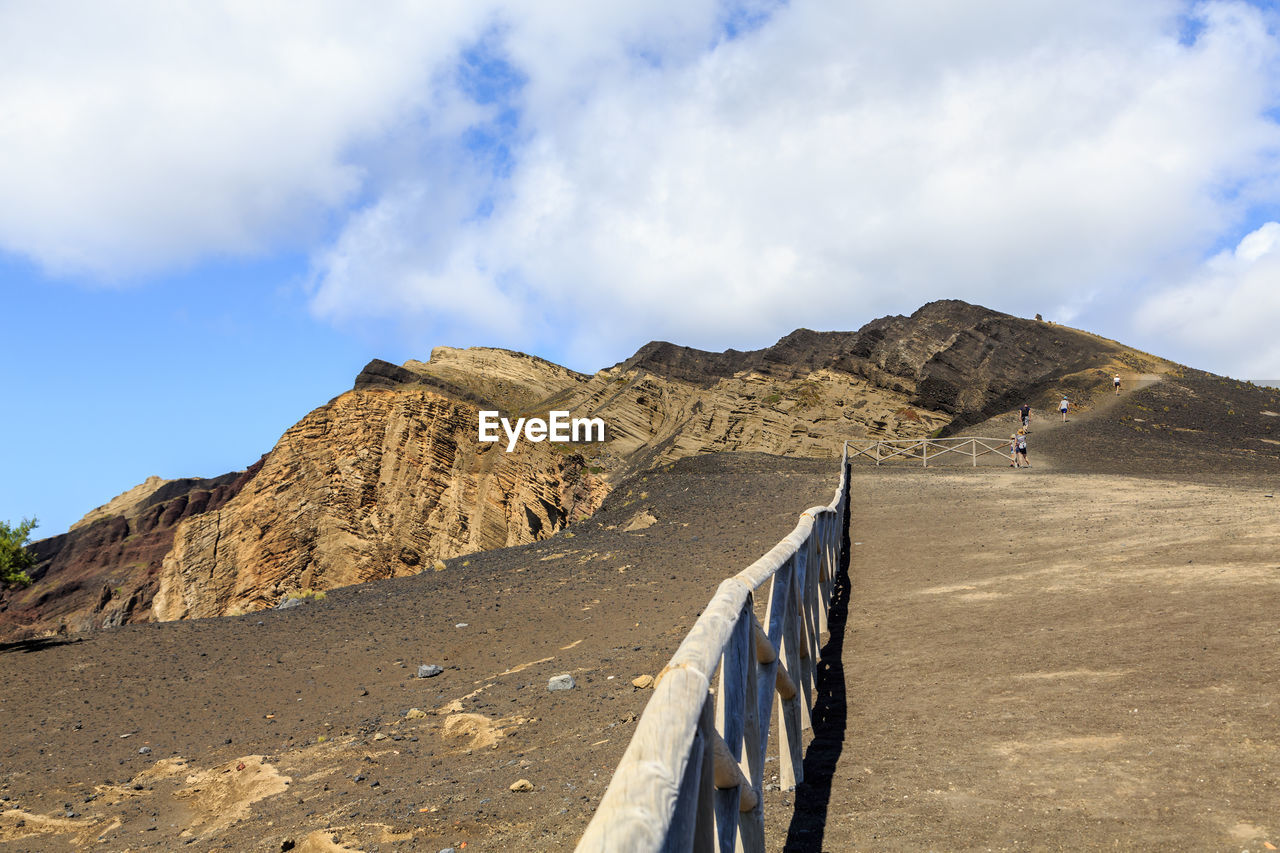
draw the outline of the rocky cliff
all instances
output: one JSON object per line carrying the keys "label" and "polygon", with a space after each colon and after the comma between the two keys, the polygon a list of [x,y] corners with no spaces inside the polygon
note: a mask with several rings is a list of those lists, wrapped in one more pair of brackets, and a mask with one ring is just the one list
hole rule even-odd
{"label": "rocky cliff", "polygon": [[603,481],[588,471],[581,457],[552,450],[546,445],[524,445],[509,455],[493,444],[478,444],[475,406],[417,387],[402,390],[353,390],[309,414],[282,437],[253,481],[223,507],[185,521],[164,561],[151,613],[158,620],[217,615],[274,606],[289,592],[317,590],[431,570],[440,560],[476,551],[534,541],[594,512],[608,491]]}
{"label": "rocky cliff", "polygon": [[258,473],[261,462],[246,470],[211,479],[194,478],[168,481],[153,477],[88,514],[65,534],[38,541],[33,546],[38,562],[30,573],[33,583],[29,588],[8,590],[0,598],[0,637],[12,639],[54,632],[79,632],[153,618],[151,606],[165,556],[173,549],[176,531],[183,521],[219,510]]}
{"label": "rocky cliff", "polygon": [[[953,301],[929,303],[914,314],[877,319],[855,332],[796,331],[764,350],[711,353],[664,342],[649,343],[628,360],[589,376],[522,353],[490,348],[435,348],[428,362],[370,362],[348,392],[305,416],[255,467],[212,480],[148,481],[91,513],[68,534],[39,542],[35,585],[0,598],[0,630],[9,636],[104,627],[130,621],[210,616],[274,606],[290,594],[424,571],[451,557],[542,538],[595,511],[613,483],[637,471],[695,454],[739,450],[803,456],[835,456],[844,438],[914,436],[960,429],[1028,401],[1039,407],[1063,391],[1086,403],[1115,369],[1161,372],[1169,365],[1094,335]],[[564,410],[606,422],[606,441],[566,445],[520,441],[515,452],[477,441],[478,412],[492,408],[514,417]]]}

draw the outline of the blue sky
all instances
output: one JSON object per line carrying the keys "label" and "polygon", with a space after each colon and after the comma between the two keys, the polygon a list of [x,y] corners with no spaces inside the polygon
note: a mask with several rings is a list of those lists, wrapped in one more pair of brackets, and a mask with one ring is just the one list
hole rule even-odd
{"label": "blue sky", "polygon": [[0,476],[0,520],[39,515],[45,536],[147,477],[212,476],[251,464],[300,416],[346,389],[368,359],[424,358],[435,344],[509,346],[588,371],[622,360],[650,338],[715,349],[763,347],[795,328],[845,329],[940,298],[962,298],[1025,317],[1040,313],[1205,369],[1239,377],[1280,378],[1280,40],[1273,3],[1215,2],[855,2],[683,0],[594,4],[507,1],[364,4],[321,1],[271,4],[6,4],[0,7],[0,279],[6,308],[0,350],[14,405],[0,430],[10,457]]}

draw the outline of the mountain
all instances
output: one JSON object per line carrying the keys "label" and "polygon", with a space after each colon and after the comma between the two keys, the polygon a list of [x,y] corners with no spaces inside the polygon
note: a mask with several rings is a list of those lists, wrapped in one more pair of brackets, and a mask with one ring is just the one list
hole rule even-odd
{"label": "mountain", "polygon": [[[797,330],[766,349],[712,353],[664,342],[648,343],[627,360],[589,376],[526,354],[491,348],[435,348],[428,360],[395,365],[375,359],[357,376],[353,388],[303,417],[253,466],[212,479],[149,480],[90,513],[67,533],[35,544],[39,561],[30,588],[7,591],[0,601],[0,636],[16,638],[108,628],[125,623],[221,615],[274,607],[291,595],[432,570],[451,557],[542,539],[594,513],[614,485],[629,476],[690,456],[721,451],[759,451],[783,456],[833,457],[845,438],[906,437],[957,432],[1027,402],[1042,409],[1064,392],[1084,408],[1107,393],[1111,373],[1165,374],[1178,366],[1091,334],[955,301],[939,301],[909,315],[880,318],[851,333]],[[513,449],[477,440],[479,412],[492,410],[509,419],[547,417],[552,410],[604,421],[604,441],[561,444],[520,440]]]}

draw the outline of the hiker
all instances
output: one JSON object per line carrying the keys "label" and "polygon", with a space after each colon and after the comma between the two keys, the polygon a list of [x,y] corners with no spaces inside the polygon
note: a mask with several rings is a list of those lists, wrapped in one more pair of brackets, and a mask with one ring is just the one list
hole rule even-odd
{"label": "hiker", "polygon": [[1021,428],[1015,436],[1015,464],[1019,467],[1031,467],[1027,457],[1027,431]]}
{"label": "hiker", "polygon": [[1010,467],[1016,467],[1017,459],[1017,442],[1018,436],[1016,432],[1010,436]]}
{"label": "hiker", "polygon": [[1025,429],[1029,426],[1030,405],[1024,403],[1021,408],[1020,411],[1022,427]]}
{"label": "hiker", "polygon": [[1118,373],[1114,377],[1114,386],[1116,395],[1120,395],[1121,385],[1121,379]]}
{"label": "hiker", "polygon": [[1067,413],[1069,406],[1068,398],[1065,395],[1060,402],[1059,406],[1059,410],[1062,416],[1062,421],[1067,422]]}

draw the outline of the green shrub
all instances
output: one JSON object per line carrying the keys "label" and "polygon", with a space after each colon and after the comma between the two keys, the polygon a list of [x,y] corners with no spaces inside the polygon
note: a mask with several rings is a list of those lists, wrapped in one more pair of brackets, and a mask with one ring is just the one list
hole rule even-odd
{"label": "green shrub", "polygon": [[25,570],[35,564],[35,559],[28,547],[30,531],[39,525],[36,518],[24,520],[15,525],[0,521],[0,584],[7,586],[28,586],[31,582]]}

